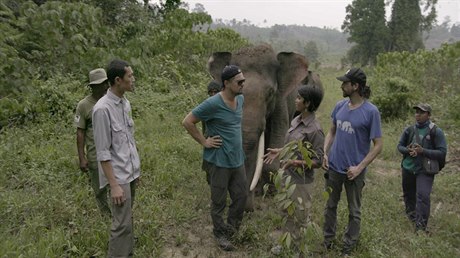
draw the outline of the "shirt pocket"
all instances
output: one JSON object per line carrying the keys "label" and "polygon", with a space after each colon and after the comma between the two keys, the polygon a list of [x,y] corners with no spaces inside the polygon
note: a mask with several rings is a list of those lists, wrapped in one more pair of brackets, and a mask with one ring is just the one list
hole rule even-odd
{"label": "shirt pocket", "polygon": [[130,134],[133,135],[134,133],[134,122],[132,118],[128,118],[128,129]]}
{"label": "shirt pocket", "polygon": [[126,139],[125,133],[124,133],[122,125],[121,125],[117,123],[113,123],[112,126],[112,144],[114,149],[119,149],[125,143]]}

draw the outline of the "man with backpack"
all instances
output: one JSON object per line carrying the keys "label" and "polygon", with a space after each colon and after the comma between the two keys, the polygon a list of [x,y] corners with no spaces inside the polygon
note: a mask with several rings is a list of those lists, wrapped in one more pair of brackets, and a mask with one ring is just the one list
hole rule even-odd
{"label": "man with backpack", "polygon": [[444,167],[447,150],[447,144],[443,131],[430,121],[432,109],[430,105],[425,103],[421,103],[413,107],[415,110],[415,124],[406,128],[401,136],[398,145],[398,151],[404,156],[401,163],[402,171],[402,185],[406,214],[411,221],[415,223],[415,230],[420,231],[427,232],[427,226],[430,213],[430,196],[434,180],[434,176]]}

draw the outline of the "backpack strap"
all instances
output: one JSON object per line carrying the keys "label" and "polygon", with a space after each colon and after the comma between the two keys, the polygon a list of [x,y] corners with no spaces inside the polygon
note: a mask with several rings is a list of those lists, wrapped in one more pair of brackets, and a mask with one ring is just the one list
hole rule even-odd
{"label": "backpack strap", "polygon": [[411,126],[406,129],[407,130],[408,138],[406,140],[406,144],[405,142],[406,146],[407,146],[411,144],[414,137],[415,127],[416,126]]}
{"label": "backpack strap", "polygon": [[437,125],[435,123],[431,122],[430,122],[429,126],[430,130],[430,139],[432,143],[432,147],[434,148],[436,147],[435,144],[435,140]]}
{"label": "backpack strap", "polygon": [[414,124],[414,130],[416,143],[420,145],[422,144],[421,139],[420,141],[420,136],[418,130],[418,129]]}

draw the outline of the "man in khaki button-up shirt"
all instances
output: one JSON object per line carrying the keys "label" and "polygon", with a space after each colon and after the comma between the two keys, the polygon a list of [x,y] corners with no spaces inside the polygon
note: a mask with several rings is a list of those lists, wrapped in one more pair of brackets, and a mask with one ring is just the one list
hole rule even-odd
{"label": "man in khaki button-up shirt", "polygon": [[99,175],[101,188],[109,184],[110,188],[112,203],[112,224],[110,234],[108,257],[133,257],[134,236],[133,232],[132,207],[134,200],[136,182],[140,175],[140,161],[133,135],[134,131],[134,124],[130,115],[131,107],[129,102],[124,96],[125,91],[133,91],[134,87],[134,78],[133,71],[127,62],[120,60],[114,60],[108,65],[107,72],[110,87],[105,96],[100,99],[94,107],[93,112],[93,128],[97,154],[97,159],[99,162]]}

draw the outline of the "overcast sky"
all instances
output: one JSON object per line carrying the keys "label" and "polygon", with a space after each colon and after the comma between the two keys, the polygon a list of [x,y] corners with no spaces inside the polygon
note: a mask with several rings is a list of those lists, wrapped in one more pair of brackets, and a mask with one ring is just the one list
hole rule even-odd
{"label": "overcast sky", "polygon": [[[234,19],[241,21],[244,19],[249,20],[252,24],[263,27],[267,27],[277,24],[284,24],[288,25],[293,24],[309,26],[324,27],[340,29],[342,23],[345,17],[345,7],[353,1],[351,0],[183,0],[182,2],[188,3],[191,11],[194,8],[196,3],[201,3],[207,12],[214,19],[230,20]],[[438,25],[445,20],[445,16],[449,16],[452,23],[460,23],[460,0],[438,0]]]}

